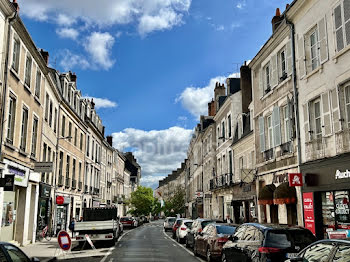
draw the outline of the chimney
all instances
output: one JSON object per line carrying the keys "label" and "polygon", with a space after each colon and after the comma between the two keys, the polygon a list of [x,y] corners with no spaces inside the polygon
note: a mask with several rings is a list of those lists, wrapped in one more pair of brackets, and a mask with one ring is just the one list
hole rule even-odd
{"label": "chimney", "polygon": [[220,83],[216,82],[215,88],[214,91],[215,107],[216,113],[219,109],[219,98],[223,96],[226,96],[226,89],[223,83],[222,86]]}
{"label": "chimney", "polygon": [[19,9],[19,3],[18,5],[17,0],[13,0],[12,2],[12,6],[13,5],[17,12],[19,12],[20,7]]}
{"label": "chimney", "polygon": [[288,10],[290,6],[290,4],[286,4],[286,10]]}
{"label": "chimney", "polygon": [[216,112],[215,107],[215,103],[213,99],[212,100],[212,101],[208,103],[208,116],[215,116]]}
{"label": "chimney", "polygon": [[111,146],[113,146],[113,137],[111,136],[107,136],[106,139],[107,139],[107,143]]}
{"label": "chimney", "polygon": [[281,16],[280,11],[280,9],[278,8],[277,7],[276,12],[275,16],[272,19],[271,24],[272,22],[272,29],[273,33],[274,33],[280,24],[283,19],[283,16]]}
{"label": "chimney", "polygon": [[252,99],[252,89],[251,74],[251,70],[247,64],[246,65],[246,61],[242,67],[241,65],[240,72],[240,83],[242,95],[242,112],[244,113],[248,113],[249,111],[249,104],[251,103]]}
{"label": "chimney", "polygon": [[240,78],[228,78],[226,79],[227,89],[227,94],[230,95],[235,93],[241,90],[240,85]]}
{"label": "chimney", "polygon": [[41,55],[46,63],[46,66],[48,66],[49,62],[49,52],[45,51],[42,49],[40,51]]}
{"label": "chimney", "polygon": [[93,100],[93,97],[91,100],[91,109],[94,109],[95,108],[95,104]]}
{"label": "chimney", "polygon": [[70,75],[71,81],[76,83],[77,79],[77,77],[75,73],[71,73]]}

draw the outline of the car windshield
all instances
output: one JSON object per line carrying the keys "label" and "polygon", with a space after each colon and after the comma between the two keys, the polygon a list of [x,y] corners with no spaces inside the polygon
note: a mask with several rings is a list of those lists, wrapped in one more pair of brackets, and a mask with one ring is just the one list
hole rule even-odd
{"label": "car windshield", "polygon": [[176,219],[177,218],[168,218],[168,222],[174,223]]}
{"label": "car windshield", "polygon": [[123,217],[119,220],[122,221],[128,221],[131,220],[127,217]]}
{"label": "car windshield", "polygon": [[303,248],[316,241],[316,239],[315,237],[310,231],[306,230],[293,230],[289,231],[290,238],[293,240],[294,244],[294,245],[299,246],[302,248]]}
{"label": "car windshield", "polygon": [[236,228],[231,226],[218,226],[216,227],[217,231],[217,234],[227,234],[231,235],[234,234]]}
{"label": "car windshield", "polygon": [[269,231],[266,239],[265,246],[269,247],[284,248],[288,248],[292,246],[291,242],[286,231]]}
{"label": "car windshield", "polygon": [[177,220],[176,223],[178,225],[180,225],[182,220]]}
{"label": "car windshield", "polygon": [[213,221],[204,221],[202,222],[201,223],[201,227],[203,228],[209,224],[215,222]]}
{"label": "car windshield", "polygon": [[186,222],[184,223],[187,227],[188,228],[190,229],[192,225],[193,222]]}

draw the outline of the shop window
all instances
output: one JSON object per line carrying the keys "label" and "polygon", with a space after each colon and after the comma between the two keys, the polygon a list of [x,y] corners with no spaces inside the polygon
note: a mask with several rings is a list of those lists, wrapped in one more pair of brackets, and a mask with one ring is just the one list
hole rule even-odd
{"label": "shop window", "polygon": [[342,229],[350,229],[350,217],[349,210],[350,212],[349,199],[349,192],[347,191],[337,191],[336,190],[334,199],[335,203],[335,217],[337,224],[337,228]]}

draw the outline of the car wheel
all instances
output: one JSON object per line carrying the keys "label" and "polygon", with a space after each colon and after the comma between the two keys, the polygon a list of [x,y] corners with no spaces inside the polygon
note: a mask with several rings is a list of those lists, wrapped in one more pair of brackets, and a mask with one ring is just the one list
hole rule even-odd
{"label": "car wheel", "polygon": [[209,247],[207,247],[206,257],[208,262],[211,262],[212,260],[211,252]]}
{"label": "car wheel", "polygon": [[221,262],[227,262],[225,254],[223,253],[221,258]]}

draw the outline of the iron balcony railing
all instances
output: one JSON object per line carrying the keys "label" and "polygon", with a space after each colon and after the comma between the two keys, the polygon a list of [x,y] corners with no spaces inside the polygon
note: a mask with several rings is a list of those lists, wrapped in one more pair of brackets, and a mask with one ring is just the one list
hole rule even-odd
{"label": "iron balcony railing", "polygon": [[72,189],[76,189],[76,186],[77,182],[74,178],[72,181]]}
{"label": "iron balcony railing", "polygon": [[81,191],[82,189],[82,182],[80,180],[78,183],[78,190]]}
{"label": "iron balcony railing", "polygon": [[232,173],[228,173],[220,176],[218,176],[210,180],[210,190],[218,189],[220,188],[227,187],[233,185],[233,175]]}
{"label": "iron balcony railing", "polygon": [[264,152],[264,157],[265,161],[267,161],[274,158],[274,149],[272,148],[267,150]]}
{"label": "iron balcony railing", "polygon": [[58,186],[63,186],[63,176],[61,175],[59,175],[58,180]]}
{"label": "iron balcony railing", "polygon": [[65,187],[68,188],[70,187],[70,179],[68,176],[65,180]]}

